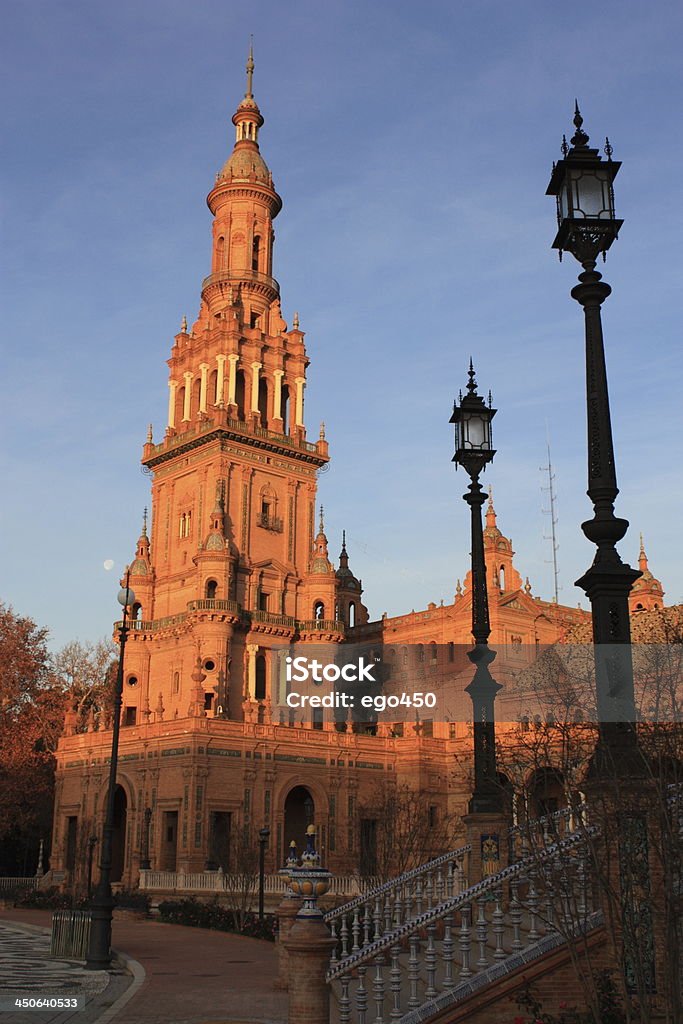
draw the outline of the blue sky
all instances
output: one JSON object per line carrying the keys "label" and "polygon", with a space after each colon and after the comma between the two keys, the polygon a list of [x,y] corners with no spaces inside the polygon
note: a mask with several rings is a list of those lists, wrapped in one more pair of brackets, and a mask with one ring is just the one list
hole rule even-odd
{"label": "blue sky", "polygon": [[555,232],[554,205],[544,191],[577,95],[592,144],[608,135],[623,166],[616,183],[617,212],[626,222],[604,270],[614,292],[604,308],[604,323],[620,488],[617,512],[632,522],[620,552],[634,564],[640,530],[670,603],[683,600],[683,559],[678,532],[681,505],[680,298],[682,7],[667,2],[543,3],[363,2],[97,2],[36,0],[5,7],[3,37],[2,298],[0,598],[52,629],[53,645],[107,634],[117,609],[115,577],[132,554],[149,488],[138,462],[149,421],[160,439],[166,416],[166,360],[183,312],[194,318],[209,260],[210,220],[204,199],[233,142],[231,115],[242,95],[248,34],[255,34],[255,94],[266,119],[260,144],[285,205],[276,223],[275,265],[286,320],[299,310],[311,360],[305,419],[312,437],[324,418],[334,463],[319,487],[334,553],[346,527],[352,566],[362,578],[371,615],[402,613],[451,596],[469,561],[469,533],[464,474],[453,472],[450,409],[473,355],[481,387],[494,394],[496,459],[485,478],[493,485],[500,526],[513,540],[518,568],[543,598],[552,594],[547,500],[541,491],[548,425],[556,474],[561,601],[587,603],[573,585],[594,554],[578,526],[591,512],[585,493],[585,417],[582,313],[569,295],[578,267],[570,257],[560,266],[550,247]]}

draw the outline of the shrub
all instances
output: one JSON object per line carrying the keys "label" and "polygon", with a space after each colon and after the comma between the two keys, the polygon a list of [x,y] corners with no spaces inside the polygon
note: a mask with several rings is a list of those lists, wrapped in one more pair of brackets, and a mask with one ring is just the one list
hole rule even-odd
{"label": "shrub", "polygon": [[245,914],[241,930],[237,913],[231,909],[222,906],[215,900],[209,903],[200,902],[194,897],[183,899],[165,900],[158,906],[160,917],[164,922],[242,934],[246,936],[274,941],[276,920],[273,915],[265,915],[263,922],[259,921],[258,916],[252,913]]}

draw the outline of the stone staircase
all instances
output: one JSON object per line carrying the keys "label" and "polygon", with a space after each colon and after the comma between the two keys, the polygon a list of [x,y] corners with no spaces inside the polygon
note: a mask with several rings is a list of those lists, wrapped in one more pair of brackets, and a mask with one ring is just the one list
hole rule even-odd
{"label": "stone staircase", "polygon": [[462,847],[366,893],[327,914],[325,919],[336,942],[326,975],[332,991],[330,1024],[415,1024],[433,1019],[487,987],[601,926],[589,871],[589,843],[598,830],[587,824],[584,806],[536,820],[508,832],[510,866],[469,887],[466,872],[469,846]]}

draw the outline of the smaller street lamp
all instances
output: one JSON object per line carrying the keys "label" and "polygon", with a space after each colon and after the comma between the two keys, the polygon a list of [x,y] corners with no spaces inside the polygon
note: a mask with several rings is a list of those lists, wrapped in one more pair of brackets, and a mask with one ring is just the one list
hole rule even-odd
{"label": "smaller street lamp", "polygon": [[100,875],[91,904],[91,931],[85,968],[93,970],[107,969],[111,961],[111,938],[114,901],[111,885],[112,852],[114,824],[114,803],[118,762],[118,753],[124,674],[124,657],[130,611],[135,602],[135,593],[129,588],[130,569],[126,569],[125,584],[116,598],[123,609],[123,616],[119,631],[119,656],[114,701],[112,731],[112,743],[105,816],[100,857]]}
{"label": "smaller street lamp", "polygon": [[490,625],[483,540],[482,511],[485,495],[478,478],[493,457],[491,422],[497,411],[492,408],[490,392],[487,405],[478,393],[473,365],[470,359],[466,397],[460,396],[460,406],[455,404],[450,422],[455,424],[455,453],[452,461],[464,468],[472,480],[463,498],[470,505],[471,514],[472,634],[476,644],[467,656],[475,666],[474,677],[466,689],[472,699],[474,734],[474,788],[469,807],[470,813],[501,813],[502,797],[496,771],[494,702],[497,692],[503,687],[491,677],[489,666],[497,654],[489,648]]}
{"label": "smaller street lamp", "polygon": [[265,879],[265,850],[270,834],[270,829],[266,827],[260,829],[259,834],[259,890],[258,911],[259,921],[263,921],[264,917],[264,901]]}
{"label": "smaller street lamp", "polygon": [[151,868],[150,853],[150,831],[152,815],[152,808],[146,807],[144,811],[143,820],[143,841],[142,856],[140,866],[141,870],[148,870]]}

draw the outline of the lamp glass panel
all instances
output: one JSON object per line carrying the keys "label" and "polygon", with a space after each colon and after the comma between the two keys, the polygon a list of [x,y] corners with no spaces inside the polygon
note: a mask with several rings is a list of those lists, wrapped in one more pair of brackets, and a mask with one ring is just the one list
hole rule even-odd
{"label": "lamp glass panel", "polygon": [[488,418],[477,413],[472,413],[463,415],[463,447],[467,448],[483,450],[489,448],[488,439]]}
{"label": "lamp glass panel", "polygon": [[592,219],[602,219],[609,218],[611,214],[609,199],[609,182],[606,174],[597,170],[585,172],[573,175],[574,195],[574,216]]}

